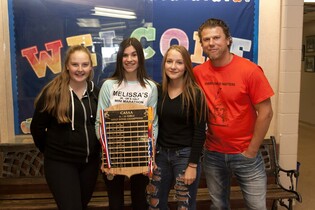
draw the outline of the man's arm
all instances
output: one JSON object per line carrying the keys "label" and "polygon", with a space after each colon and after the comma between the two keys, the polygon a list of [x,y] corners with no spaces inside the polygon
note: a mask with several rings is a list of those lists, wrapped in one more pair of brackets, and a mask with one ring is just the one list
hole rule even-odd
{"label": "man's arm", "polygon": [[255,105],[254,106],[256,110],[257,114],[257,117],[254,129],[254,131],[252,139],[247,150],[243,152],[244,156],[252,158],[256,156],[262,143],[269,128],[269,126],[273,116],[273,112],[270,98],[267,99]]}

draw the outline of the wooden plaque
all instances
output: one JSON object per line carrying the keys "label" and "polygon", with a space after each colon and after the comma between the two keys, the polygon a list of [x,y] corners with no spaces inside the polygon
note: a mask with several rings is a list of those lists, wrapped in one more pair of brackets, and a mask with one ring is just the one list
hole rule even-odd
{"label": "wooden plaque", "polygon": [[[151,107],[146,107],[142,105],[134,104],[120,104],[118,105],[112,106],[104,110],[101,114],[101,122],[103,122],[105,126],[101,125],[103,132],[100,132],[103,149],[102,158],[102,163],[104,168],[110,168],[110,174],[117,174],[129,176],[136,174],[149,172],[150,167],[152,163],[152,132],[153,112]],[[105,143],[102,139],[105,139]]]}

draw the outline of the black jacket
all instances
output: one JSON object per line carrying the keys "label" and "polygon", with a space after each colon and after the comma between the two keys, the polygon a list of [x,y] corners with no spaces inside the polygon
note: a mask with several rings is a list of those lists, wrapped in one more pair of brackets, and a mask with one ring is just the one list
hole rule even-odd
{"label": "black jacket", "polygon": [[35,144],[44,154],[45,158],[47,158],[62,161],[83,163],[81,162],[87,162],[92,157],[100,156],[100,144],[96,136],[95,127],[95,121],[99,89],[95,87],[93,82],[88,82],[88,91],[81,100],[72,92],[71,94],[71,98],[69,106],[69,110],[71,122],[69,123],[58,123],[57,119],[47,112],[41,112],[44,102],[44,93],[39,100],[35,109],[31,124],[31,132]]}

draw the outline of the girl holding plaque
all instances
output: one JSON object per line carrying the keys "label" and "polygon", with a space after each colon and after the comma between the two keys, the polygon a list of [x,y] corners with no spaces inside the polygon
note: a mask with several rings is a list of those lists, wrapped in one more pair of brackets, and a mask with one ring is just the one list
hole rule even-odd
{"label": "girl holding plaque", "polygon": [[[101,118],[100,113],[109,107],[120,104],[132,104],[134,103],[153,108],[154,116],[156,111],[158,93],[156,85],[148,76],[145,67],[145,59],[142,44],[135,38],[127,38],[120,43],[119,49],[117,55],[116,68],[114,73],[111,77],[104,81],[100,91],[97,116],[96,121],[96,132],[100,139],[99,131]],[[102,168],[104,180],[107,187],[109,200],[109,210],[124,210],[124,189],[125,175],[111,174],[110,169],[102,164]],[[148,206],[146,199],[145,189],[149,181],[149,177],[141,173],[130,176],[132,207],[135,210],[147,210]],[[157,134],[157,118],[154,118],[153,123],[153,132]]]}
{"label": "girl holding plaque", "polygon": [[151,182],[147,187],[148,201],[151,209],[168,209],[168,195],[173,183],[175,183],[174,188],[176,191],[177,209],[183,209],[196,210],[196,198],[201,169],[200,162],[205,137],[207,114],[207,106],[205,98],[202,91],[198,86],[193,76],[192,65],[189,53],[184,46],[172,45],[164,55],[162,66],[162,85],[159,94],[158,106],[159,130],[156,148],[155,162],[156,164]]}
{"label": "girl holding plaque", "polygon": [[44,87],[35,100],[35,111],[32,119],[30,128],[35,144],[44,155],[44,166],[45,178],[57,204],[59,210],[85,210],[92,196],[99,171],[99,166],[100,144],[95,133],[95,121],[99,89],[95,87],[92,81],[93,71],[91,55],[88,49],[80,45],[70,46],[67,52],[62,72]]}

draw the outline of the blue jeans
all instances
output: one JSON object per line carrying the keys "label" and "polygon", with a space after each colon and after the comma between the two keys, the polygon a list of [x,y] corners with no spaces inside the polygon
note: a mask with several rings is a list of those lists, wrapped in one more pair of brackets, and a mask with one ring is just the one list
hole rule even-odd
{"label": "blue jeans", "polygon": [[207,185],[212,202],[211,209],[220,210],[227,210],[231,209],[229,200],[230,194],[230,179],[233,173],[234,174],[241,188],[247,209],[252,210],[266,210],[266,199],[267,177],[265,171],[264,162],[260,153],[254,158],[248,158],[240,154],[225,154],[209,151],[205,151],[203,163],[204,172],[206,177]]}
{"label": "blue jeans", "polygon": [[184,173],[187,167],[190,155],[191,149],[190,147],[179,149],[172,149],[162,148],[157,145],[156,151],[156,155],[155,160],[158,167],[154,170],[152,179],[150,183],[147,188],[147,199],[151,209],[168,210],[168,198],[169,192],[175,181],[174,189],[176,190],[176,197],[178,204],[178,209],[183,209],[196,210],[196,200],[197,190],[200,178],[201,166],[202,165],[198,164],[197,171],[197,176],[195,181],[190,185],[186,185],[179,179]]}

